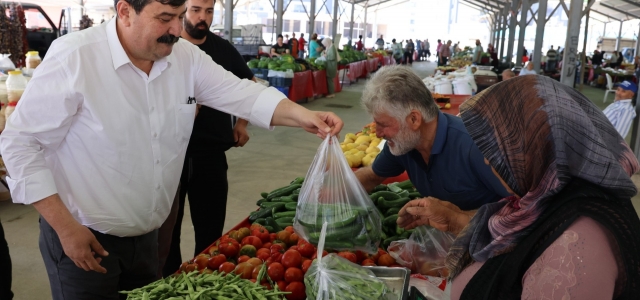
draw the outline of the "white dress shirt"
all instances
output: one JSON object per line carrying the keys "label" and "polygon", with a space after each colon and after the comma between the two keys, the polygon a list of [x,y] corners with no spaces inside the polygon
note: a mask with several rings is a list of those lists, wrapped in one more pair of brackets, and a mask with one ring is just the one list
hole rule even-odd
{"label": "white dress shirt", "polygon": [[621,100],[615,101],[602,111],[619,133],[623,139],[627,136],[633,121],[636,116],[636,112],[631,102],[631,99],[626,100]]}
{"label": "white dress shirt", "polygon": [[519,75],[519,76],[530,75],[538,75],[535,70],[529,70],[526,68],[524,68],[520,70]]}
{"label": "white dress shirt", "polygon": [[176,192],[196,112],[196,103],[188,104],[188,99],[195,96],[197,103],[249,120],[252,124],[268,129],[277,104],[287,97],[273,88],[267,88],[248,80],[241,80],[215,63],[197,47],[182,39],[174,45],[171,55],[156,61],[148,75],[133,65],[122,47],[116,32],[116,18],[99,26],[64,36],[53,43],[41,65],[37,68],[15,111],[9,119],[0,139],[0,149],[10,175],[7,179],[14,203],[30,204],[57,193],[76,220],[83,225],[100,232],[123,237],[142,235],[160,227],[168,215]]}

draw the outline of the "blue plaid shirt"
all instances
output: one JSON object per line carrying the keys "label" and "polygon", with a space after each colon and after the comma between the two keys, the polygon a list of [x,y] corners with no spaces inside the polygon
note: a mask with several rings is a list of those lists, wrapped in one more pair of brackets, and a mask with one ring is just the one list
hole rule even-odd
{"label": "blue plaid shirt", "polygon": [[626,100],[621,100],[615,101],[602,111],[622,137],[624,139],[628,133],[633,121],[636,116],[635,108],[633,106],[630,99]]}

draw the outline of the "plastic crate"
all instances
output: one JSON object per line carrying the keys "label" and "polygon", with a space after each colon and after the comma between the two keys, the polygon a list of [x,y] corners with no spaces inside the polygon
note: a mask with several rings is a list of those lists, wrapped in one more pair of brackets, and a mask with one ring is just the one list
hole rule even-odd
{"label": "plastic crate", "polygon": [[254,75],[262,74],[262,69],[258,68],[250,68],[250,69]]}
{"label": "plastic crate", "polygon": [[267,80],[268,76],[269,69],[265,68],[264,69],[260,69],[262,73],[262,78],[266,80]]}
{"label": "plastic crate", "polygon": [[270,86],[279,87],[290,87],[292,84],[292,78],[276,77],[268,77],[268,79]]}
{"label": "plastic crate", "polygon": [[289,97],[289,87],[274,87],[281,92],[286,96]]}

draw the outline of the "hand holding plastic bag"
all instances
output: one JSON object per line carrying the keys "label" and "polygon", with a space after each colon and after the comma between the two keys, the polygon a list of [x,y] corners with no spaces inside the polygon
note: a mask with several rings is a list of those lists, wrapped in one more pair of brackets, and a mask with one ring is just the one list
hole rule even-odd
{"label": "hand holding plastic bag", "polygon": [[377,252],[378,245],[381,239],[381,215],[349,166],[342,152],[337,138],[333,136],[326,138],[321,145],[307,174],[306,179],[300,191],[294,224],[294,229],[299,236],[313,244],[318,245],[322,224],[328,222],[325,248],[339,250],[360,250],[372,254]]}
{"label": "hand holding plastic bag", "polygon": [[389,254],[395,259],[398,264],[411,269],[412,273],[417,273],[425,275],[443,277],[448,277],[448,271],[445,266],[444,262],[448,252],[455,238],[452,234],[427,226],[418,226],[408,239],[392,242],[388,248]]}

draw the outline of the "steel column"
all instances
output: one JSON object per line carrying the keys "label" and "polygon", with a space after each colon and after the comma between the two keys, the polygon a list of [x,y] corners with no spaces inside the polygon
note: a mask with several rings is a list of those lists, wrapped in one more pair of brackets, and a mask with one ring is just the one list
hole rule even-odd
{"label": "steel column", "polygon": [[634,57],[640,55],[640,29],[639,27],[638,35],[636,37],[636,41]]}
{"label": "steel column", "polygon": [[225,16],[224,21],[224,38],[230,42],[232,41],[233,15],[233,0],[226,0],[224,4],[225,6],[224,12]]}
{"label": "steel column", "polygon": [[515,40],[515,31],[517,20],[517,14],[516,12],[519,4],[519,0],[512,0],[511,4],[511,8],[508,13],[510,17],[509,26],[509,35],[507,47],[507,56],[506,61],[509,63],[513,62],[512,61],[514,44]]}
{"label": "steel column", "polygon": [[[332,40],[335,41],[336,39],[338,23],[339,0],[334,0],[333,9],[334,9],[333,13],[332,34]],[[336,44],[336,48],[338,47]]]}
{"label": "steel column", "polygon": [[[283,22],[284,4],[284,0],[275,0],[276,2],[276,34],[282,34],[283,26]],[[226,1],[232,2],[232,0],[228,0]]]}
{"label": "steel column", "polygon": [[[638,160],[640,160],[640,144],[639,140],[640,136],[639,137],[640,131],[640,125],[639,118],[637,117],[633,119],[631,130],[631,134],[630,147]],[[637,93],[636,98],[636,103],[635,108],[637,116],[640,116],[640,93]]]}
{"label": "steel column", "polygon": [[498,59],[500,62],[504,56],[505,36],[506,33],[507,17],[509,9],[506,5],[503,10],[502,19],[501,37],[500,50],[500,51]]}
{"label": "steel column", "polygon": [[543,39],[545,30],[547,10],[547,0],[539,0],[538,5],[538,15],[536,25],[536,30],[535,43],[532,56],[534,65],[534,70],[538,73],[540,72],[542,47],[543,45]]}
{"label": "steel column", "polygon": [[621,40],[622,36],[621,38],[623,23],[625,21],[620,21],[619,32],[616,41],[616,51],[620,51]]}
{"label": "steel column", "polygon": [[364,21],[363,36],[363,40],[362,42],[364,46],[367,37],[367,33],[368,27],[367,23],[368,11],[368,5],[366,5],[364,9]]}
{"label": "steel column", "polygon": [[571,0],[569,12],[568,18],[569,17],[566,40],[564,51],[562,71],[560,82],[571,87],[574,86],[575,81],[577,58],[577,53],[579,41],[580,27],[582,15],[582,10],[583,0]]}
{"label": "steel column", "polygon": [[353,34],[354,24],[354,18],[355,6],[355,2],[352,2],[351,13],[351,19],[350,26],[349,39],[347,40],[352,41],[354,38]]}
{"label": "steel column", "polygon": [[516,49],[517,56],[516,59],[516,65],[522,65],[522,58],[524,54],[523,50],[524,48],[524,41],[527,24],[527,19],[530,5],[528,0],[522,0],[521,13],[521,17],[519,25],[519,30],[518,49]]}
{"label": "steel column", "polygon": [[583,84],[584,80],[584,76],[586,69],[586,47],[588,39],[588,30],[590,15],[590,9],[587,9],[586,14],[586,20],[584,34],[583,46],[582,50],[582,54],[580,57],[581,64],[580,69],[580,76],[579,80],[580,84],[580,91],[582,91]]}
{"label": "steel column", "polygon": [[307,41],[311,42],[310,41],[311,39],[311,35],[316,31],[314,31],[316,12],[316,0],[310,0],[309,22],[308,30],[308,34]]}

